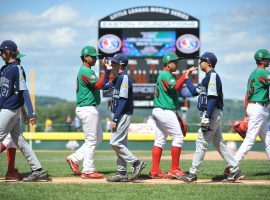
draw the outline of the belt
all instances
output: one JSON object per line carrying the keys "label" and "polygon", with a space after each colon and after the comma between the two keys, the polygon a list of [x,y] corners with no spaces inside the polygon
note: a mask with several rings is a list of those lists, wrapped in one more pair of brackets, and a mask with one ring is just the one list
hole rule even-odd
{"label": "belt", "polygon": [[258,104],[264,107],[267,107],[269,105],[267,103],[253,102],[248,102],[251,104]]}

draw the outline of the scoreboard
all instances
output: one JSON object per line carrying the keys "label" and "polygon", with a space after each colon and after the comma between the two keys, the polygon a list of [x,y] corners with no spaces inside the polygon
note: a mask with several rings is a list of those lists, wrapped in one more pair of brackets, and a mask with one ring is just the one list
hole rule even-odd
{"label": "scoreboard", "polygon": [[[101,59],[104,57],[110,57],[119,52],[123,53],[129,58],[129,63],[127,71],[129,75],[133,77],[134,83],[133,89],[134,95],[134,100],[153,100],[154,96],[154,89],[157,78],[163,67],[162,59],[163,55],[169,52],[173,52],[180,56],[186,58],[179,61],[177,70],[174,74],[177,80],[187,68],[194,66],[198,66],[198,58],[200,49],[199,28],[199,20],[187,14],[180,11],[168,8],[151,6],[146,6],[142,7],[136,7],[123,10],[113,13],[99,21],[98,44],[98,50],[101,55]],[[185,85],[179,92],[179,97],[188,97],[191,95]],[[193,83],[198,83],[198,73],[194,72],[191,77]],[[111,97],[111,91],[103,91],[103,97]],[[103,69],[100,68],[100,73],[103,73]],[[112,74],[110,79],[114,78]]]}

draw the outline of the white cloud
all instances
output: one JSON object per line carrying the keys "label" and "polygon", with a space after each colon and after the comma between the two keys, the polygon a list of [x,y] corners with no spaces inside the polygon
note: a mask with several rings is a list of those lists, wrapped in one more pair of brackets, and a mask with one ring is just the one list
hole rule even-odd
{"label": "white cloud", "polygon": [[45,22],[50,25],[55,24],[59,25],[60,24],[64,24],[68,23],[77,19],[78,15],[77,11],[75,11],[72,7],[65,5],[62,5],[58,6],[54,6],[50,8],[41,14],[38,18],[40,20],[44,23]]}

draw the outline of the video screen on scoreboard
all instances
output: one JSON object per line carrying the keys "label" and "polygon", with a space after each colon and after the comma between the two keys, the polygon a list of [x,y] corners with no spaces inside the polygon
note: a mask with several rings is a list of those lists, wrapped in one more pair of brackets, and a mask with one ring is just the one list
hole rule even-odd
{"label": "video screen on scoreboard", "polygon": [[151,31],[131,30],[133,31],[124,30],[122,34],[122,46],[121,51],[130,57],[162,57],[165,53],[172,52],[176,52],[175,41],[176,43],[176,32],[174,31]]}

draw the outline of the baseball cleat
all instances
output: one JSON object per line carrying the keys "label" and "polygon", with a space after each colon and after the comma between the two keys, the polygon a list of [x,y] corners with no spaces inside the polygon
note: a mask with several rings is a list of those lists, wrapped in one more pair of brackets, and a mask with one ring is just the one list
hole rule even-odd
{"label": "baseball cleat", "polygon": [[228,177],[230,174],[230,166],[227,166],[224,170],[223,175],[224,173],[224,176]]}
{"label": "baseball cleat", "polygon": [[76,175],[81,175],[81,173],[77,164],[73,162],[71,158],[67,157],[66,160],[66,161],[72,170]]}
{"label": "baseball cleat", "polygon": [[190,173],[187,174],[176,178],[179,180],[189,183],[197,181],[197,175]]}
{"label": "baseball cleat", "polygon": [[33,171],[32,172],[29,176],[22,179],[23,182],[30,182],[43,181],[47,181],[49,180],[47,175],[45,171],[42,169]]}
{"label": "baseball cleat", "polygon": [[130,180],[134,180],[137,179],[141,172],[145,167],[147,165],[142,161],[138,161],[140,162],[136,165],[133,165],[132,168],[132,174],[130,178]]}
{"label": "baseball cleat", "polygon": [[150,171],[149,174],[149,178],[156,179],[167,179],[171,177],[169,175],[165,173],[160,170],[159,172],[154,172]]}
{"label": "baseball cleat", "polygon": [[81,178],[88,179],[100,179],[104,178],[104,175],[100,173],[96,172],[92,172],[94,173],[82,173]]}
{"label": "baseball cleat", "polygon": [[23,179],[23,175],[20,173],[19,173],[17,169],[13,169],[15,170],[9,171],[7,172],[5,178],[5,180],[19,181]]}
{"label": "baseball cleat", "polygon": [[116,174],[112,176],[107,178],[106,180],[109,182],[128,182],[129,180],[128,179],[128,175],[126,174],[122,174],[118,172]]}
{"label": "baseball cleat", "polygon": [[180,177],[186,174],[179,169],[175,169],[175,170],[170,169],[168,173],[168,174],[171,178],[175,178]]}
{"label": "baseball cleat", "polygon": [[240,171],[242,170],[237,170],[236,172],[232,173],[231,172],[227,178],[227,181],[230,182],[235,182],[240,180],[244,180],[245,178],[244,174]]}

